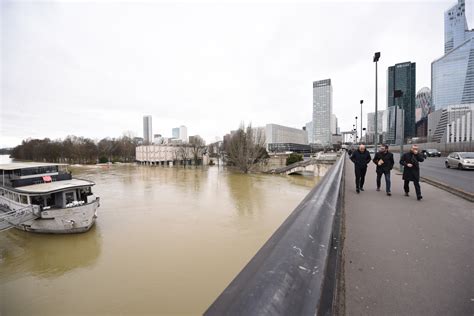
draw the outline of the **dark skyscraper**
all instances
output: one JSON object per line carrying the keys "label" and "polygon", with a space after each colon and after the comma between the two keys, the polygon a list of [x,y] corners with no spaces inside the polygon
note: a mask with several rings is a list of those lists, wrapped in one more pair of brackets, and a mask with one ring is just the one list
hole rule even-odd
{"label": "dark skyscraper", "polygon": [[[388,81],[387,96],[388,98],[387,103],[388,107],[399,106],[404,110],[404,138],[416,137],[415,122],[415,115],[416,103],[415,99],[416,91],[416,63],[406,62],[397,64],[388,68]],[[402,90],[403,96],[399,98],[394,98],[394,90]]]}

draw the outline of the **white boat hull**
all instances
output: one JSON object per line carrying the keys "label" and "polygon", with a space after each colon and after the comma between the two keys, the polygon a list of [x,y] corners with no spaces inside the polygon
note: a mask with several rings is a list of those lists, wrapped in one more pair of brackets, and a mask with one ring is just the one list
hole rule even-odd
{"label": "white boat hull", "polygon": [[18,229],[30,232],[56,234],[79,233],[88,231],[94,224],[97,217],[97,209],[99,206],[99,199],[94,200],[96,201],[84,205],[66,208],[46,210],[41,213],[41,217],[13,226]]}

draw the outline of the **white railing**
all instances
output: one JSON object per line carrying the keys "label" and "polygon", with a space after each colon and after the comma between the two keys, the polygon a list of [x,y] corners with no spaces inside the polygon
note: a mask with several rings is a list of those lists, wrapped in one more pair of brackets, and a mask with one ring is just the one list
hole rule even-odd
{"label": "white railing", "polygon": [[25,222],[39,217],[34,205],[30,205],[23,208],[16,210],[5,212],[0,211],[0,231],[6,230]]}

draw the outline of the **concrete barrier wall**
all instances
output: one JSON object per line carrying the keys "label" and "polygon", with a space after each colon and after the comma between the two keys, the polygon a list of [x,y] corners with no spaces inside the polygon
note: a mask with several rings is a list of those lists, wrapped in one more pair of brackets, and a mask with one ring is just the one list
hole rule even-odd
{"label": "concrete barrier wall", "polygon": [[339,264],[337,259],[340,239],[340,220],[342,211],[344,166],[345,155],[342,155],[322,180],[304,199],[216,300],[205,313],[205,315],[298,315],[333,314],[336,268]]}
{"label": "concrete barrier wall", "polygon": [[[428,143],[424,143],[416,144],[422,149],[437,149],[445,156],[451,152],[457,152],[455,151],[464,152],[470,152],[474,151],[474,142],[469,142],[447,143],[439,143],[432,142]],[[400,145],[390,145],[390,151],[395,152],[400,152]],[[408,151],[412,144],[408,144],[403,147],[403,151]]]}

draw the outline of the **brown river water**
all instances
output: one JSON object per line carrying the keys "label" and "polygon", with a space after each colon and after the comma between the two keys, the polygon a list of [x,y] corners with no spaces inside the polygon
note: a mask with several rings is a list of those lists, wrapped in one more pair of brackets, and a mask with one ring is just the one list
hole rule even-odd
{"label": "brown river water", "polygon": [[298,176],[244,175],[215,167],[203,168],[177,168],[128,165],[114,165],[110,167],[72,167],[73,176],[92,180],[97,183],[93,190],[102,200],[96,225],[87,233],[72,235],[49,235],[28,233],[12,229],[0,233],[0,315],[50,315],[119,314],[142,315],[202,314],[318,181],[318,178]]}

